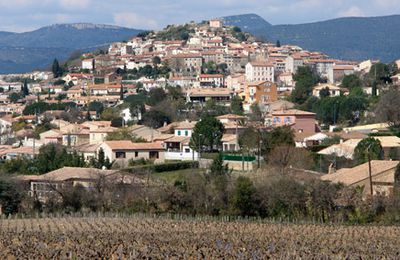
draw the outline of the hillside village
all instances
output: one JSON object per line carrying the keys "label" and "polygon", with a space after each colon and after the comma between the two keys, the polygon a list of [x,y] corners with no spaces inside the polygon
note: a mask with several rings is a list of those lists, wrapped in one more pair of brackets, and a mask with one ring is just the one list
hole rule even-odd
{"label": "hillside village", "polygon": [[[92,187],[95,180],[94,173],[129,184],[149,185],[146,175],[151,171],[160,172],[194,169],[213,173],[216,164],[220,166],[217,171],[258,176],[271,173],[281,173],[305,180],[321,180],[344,184],[348,187],[365,186],[363,196],[392,194],[395,184],[395,174],[400,157],[399,114],[396,110],[400,95],[396,89],[400,83],[400,61],[384,64],[377,61],[350,61],[334,59],[320,52],[305,50],[298,46],[264,42],[236,27],[225,26],[222,20],[214,20],[170,26],[159,32],[144,32],[124,42],[113,42],[108,49],[83,54],[62,64],[55,60],[51,71],[38,71],[26,74],[0,76],[0,138],[1,174],[10,175],[23,182],[30,195],[44,203],[55,188],[68,184]],[[158,180],[150,183],[157,186]]]}

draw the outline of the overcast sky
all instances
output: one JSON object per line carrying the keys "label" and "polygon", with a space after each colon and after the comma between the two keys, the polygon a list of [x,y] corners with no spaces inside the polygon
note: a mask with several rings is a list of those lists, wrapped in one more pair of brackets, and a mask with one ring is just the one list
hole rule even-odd
{"label": "overcast sky", "polygon": [[399,0],[0,0],[0,30],[20,32],[33,30],[43,26],[58,23],[68,23],[85,22],[110,24],[142,29],[160,29],[169,24],[182,23],[193,20],[198,21],[216,17],[238,14],[255,13],[261,16],[272,24],[295,23],[301,23],[317,21],[346,16],[374,16],[400,14]]}

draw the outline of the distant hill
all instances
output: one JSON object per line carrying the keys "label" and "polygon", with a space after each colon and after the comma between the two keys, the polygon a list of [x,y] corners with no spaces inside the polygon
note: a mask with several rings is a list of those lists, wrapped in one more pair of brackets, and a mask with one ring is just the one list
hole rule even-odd
{"label": "distant hill", "polygon": [[0,31],[0,37],[4,37],[9,36],[15,34],[15,33],[10,32]]}
{"label": "distant hill", "polygon": [[225,24],[227,24],[231,26],[237,26],[244,30],[251,33],[271,27],[272,25],[266,21],[261,17],[255,14],[244,14],[242,15],[238,15],[226,17],[223,18]]}
{"label": "distant hill", "polygon": [[389,62],[400,58],[400,34],[397,33],[400,26],[400,15],[377,17],[355,18],[355,17],[335,19],[321,22],[293,25],[271,25],[258,15],[254,14],[248,14],[246,15],[223,17],[226,24],[239,27],[243,30],[251,33],[260,38],[273,42],[279,40],[283,44],[294,44],[309,50],[321,51],[331,56],[336,58],[357,60],[372,59],[379,59],[385,62]]}
{"label": "distant hill", "polygon": [[68,58],[71,53],[77,50],[91,50],[108,44],[112,42],[126,40],[138,34],[142,30],[106,25],[102,25],[83,23],[75,24],[60,24],[44,27],[31,32],[20,33],[0,32],[0,73],[18,73],[30,71],[34,69],[43,68],[49,66],[54,58],[62,60]]}

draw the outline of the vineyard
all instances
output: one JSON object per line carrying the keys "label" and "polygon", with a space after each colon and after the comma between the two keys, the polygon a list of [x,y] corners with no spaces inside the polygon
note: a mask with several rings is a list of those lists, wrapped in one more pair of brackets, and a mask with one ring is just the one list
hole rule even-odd
{"label": "vineyard", "polygon": [[237,221],[233,222],[205,220],[178,220],[155,218],[139,218],[135,217],[121,218],[93,217],[92,218],[49,218],[0,220],[0,259],[18,259],[22,258],[37,259],[85,259],[94,258],[129,259],[149,258],[158,259],[214,259],[218,258],[253,259],[264,259],[268,258],[293,259],[299,258],[308,259],[314,258],[321,259],[400,259],[400,227],[365,226],[357,227],[304,224],[279,224],[256,222]]}

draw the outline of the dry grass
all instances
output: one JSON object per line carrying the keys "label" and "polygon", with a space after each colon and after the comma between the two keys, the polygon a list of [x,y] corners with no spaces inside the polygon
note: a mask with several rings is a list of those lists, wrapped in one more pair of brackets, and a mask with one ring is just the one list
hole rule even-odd
{"label": "dry grass", "polygon": [[228,259],[322,259],[400,259],[400,227],[357,227],[335,226],[279,224],[248,222],[230,222],[175,220],[144,218],[60,218],[53,219],[0,220],[0,259],[51,259],[55,258],[80,259],[98,258],[102,257],[114,259],[137,259],[142,258],[163,259],[214,259],[224,257]]}

